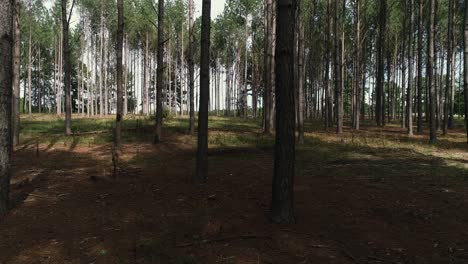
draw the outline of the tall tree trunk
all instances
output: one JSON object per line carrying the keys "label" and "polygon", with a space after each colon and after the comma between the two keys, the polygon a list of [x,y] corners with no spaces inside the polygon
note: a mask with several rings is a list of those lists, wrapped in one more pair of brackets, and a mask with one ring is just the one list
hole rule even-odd
{"label": "tall tree trunk", "polygon": [[105,58],[104,49],[104,1],[100,1],[101,5],[101,9],[100,28],[100,44],[99,42],[100,48],[99,59],[100,63],[99,86],[99,115],[101,118],[104,112],[104,99],[103,94],[104,72],[104,62]]}
{"label": "tall tree trunk", "polygon": [[146,32],[145,37],[146,35],[145,44],[145,48],[143,58],[143,71],[142,88],[141,93],[142,91],[142,114],[144,115],[148,115],[148,64],[148,53],[149,45],[148,32]]}
{"label": "tall tree trunk", "polygon": [[247,97],[248,85],[248,39],[249,35],[248,28],[248,15],[246,15],[245,18],[245,37],[244,35],[245,41],[245,45],[244,72],[244,86],[242,94],[242,107],[243,115],[244,119],[247,119],[248,113]]}
{"label": "tall tree trunk", "polygon": [[[71,91],[71,63],[70,59],[69,38],[68,36],[69,32],[69,19],[67,13],[67,0],[62,0],[62,16],[63,38],[63,50],[64,54],[63,61],[65,72],[64,80],[65,88],[65,95],[66,105],[65,110],[66,114],[65,123],[65,131],[66,135],[72,135],[71,126],[71,114],[72,110]],[[74,1],[73,2],[70,12],[71,15],[73,9]]]}
{"label": "tall tree trunk", "polygon": [[435,22],[435,0],[430,0],[428,26],[428,55],[427,72],[429,88],[429,103],[430,113],[429,120],[430,132],[430,136],[429,140],[430,144],[434,144],[437,142],[436,119],[436,94],[435,85],[434,70],[435,66],[434,59],[434,44]]}
{"label": "tall tree trunk", "polygon": [[77,90],[78,88],[77,97],[77,112],[78,114],[81,113],[81,94],[82,76],[82,64],[83,66],[82,53],[83,48],[82,45],[83,41],[81,40],[82,38],[82,36],[80,36],[80,46],[79,50],[78,63],[77,61],[78,66],[77,83],[78,81]]}
{"label": "tall tree trunk", "polygon": [[108,95],[109,97],[108,85],[107,80],[108,82],[108,73],[109,57],[107,40],[108,38],[107,33],[104,39],[104,53],[105,57],[104,62],[104,114],[106,117],[109,113],[109,103],[108,105],[109,100]]}
{"label": "tall tree trunk", "polygon": [[185,69],[184,44],[184,27],[182,24],[181,37],[181,43],[180,52],[181,56],[180,67],[180,78],[179,76],[180,82],[180,90],[181,100],[180,115],[183,116],[184,114],[184,102],[185,78]]}
{"label": "tall tree trunk", "polygon": [[[123,111],[122,115],[126,117],[128,110],[128,84],[129,64],[129,48],[128,39],[126,35],[124,39],[125,43],[124,45],[125,47],[125,67],[123,68],[124,74],[124,78],[123,91],[122,93],[124,97],[123,107]],[[118,110],[118,104],[117,106],[117,112]]]}
{"label": "tall tree trunk", "polygon": [[[272,38],[271,34],[272,32],[271,28],[272,12],[272,0],[266,0],[264,7],[265,11],[264,30],[265,35],[264,48],[264,86],[265,86],[263,98],[264,132],[266,134],[271,134],[271,128],[270,124],[271,114],[270,110],[271,108],[270,103],[271,105],[271,57],[271,42]],[[229,105],[228,114],[230,111],[230,99],[229,101]]]}
{"label": "tall tree trunk", "polygon": [[193,180],[197,183],[203,183],[207,181],[208,177],[208,117],[209,99],[210,77],[210,42],[211,20],[210,14],[211,10],[211,0],[203,0],[202,5],[201,41],[200,86],[200,99],[198,125],[198,142],[196,166],[196,172]]}
{"label": "tall tree trunk", "polygon": [[363,90],[361,87],[361,79],[360,81],[361,75],[361,30],[360,32],[361,25],[360,4],[360,0],[355,0],[355,49],[356,47],[355,56],[355,83],[356,95],[355,104],[354,125],[356,130],[360,130],[360,114],[361,90]]}
{"label": "tall tree trunk", "polygon": [[337,120],[337,128],[336,132],[340,135],[343,131],[342,125],[343,125],[342,97],[341,84],[340,59],[340,46],[338,24],[339,1],[335,0],[334,9],[334,20],[333,24],[334,28],[334,35],[333,33],[334,39],[334,74],[335,96],[335,107]]}
{"label": "tall tree trunk", "polygon": [[117,26],[117,63],[116,61],[117,67],[117,105],[116,118],[115,135],[114,142],[115,148],[121,148],[121,132],[123,117],[123,94],[122,75],[123,71],[122,60],[123,42],[124,28],[123,0],[117,0],[118,17]]}
{"label": "tall tree trunk", "polygon": [[408,129],[408,135],[413,137],[413,85],[414,81],[413,74],[413,58],[414,54],[413,45],[413,31],[415,18],[414,15],[414,0],[409,1],[410,16],[409,35],[408,43],[409,47],[408,54],[408,86],[407,97]]}
{"label": "tall tree trunk", "polygon": [[270,111],[269,120],[270,124],[269,126],[272,130],[275,126],[276,106],[275,93],[276,79],[275,64],[276,42],[276,38],[277,34],[276,33],[277,28],[276,26],[277,22],[276,16],[277,0],[272,0],[271,10],[270,15],[271,13],[270,28],[271,29],[270,36],[270,72],[271,70],[270,77],[270,81],[271,91],[270,89],[271,94],[269,98],[270,101],[269,106],[270,108],[269,113]]}
{"label": "tall tree trunk", "polygon": [[164,83],[163,82],[164,68],[163,66],[165,37],[164,30],[164,0],[159,0],[158,5],[158,36],[157,59],[157,82],[156,109],[156,126],[154,142],[156,144],[161,142],[162,137],[161,137],[163,121],[163,105],[162,100]]}
{"label": "tall tree trunk", "polygon": [[[32,107],[31,103],[32,97],[32,44],[32,21],[30,21],[29,26],[29,32],[28,51],[28,99],[28,114],[31,115],[32,113]],[[30,10],[30,16],[32,16],[32,10]]]}
{"label": "tall tree trunk", "polygon": [[298,142],[300,144],[304,143],[304,89],[305,78],[304,57],[304,28],[303,23],[300,15],[303,1],[299,0],[297,2],[298,8],[296,16],[296,20],[298,33],[296,34],[298,46],[297,55],[297,82],[295,87],[297,87],[297,104]]}
{"label": "tall tree trunk", "polygon": [[450,113],[451,97],[450,93],[452,89],[451,87],[452,81],[453,76],[452,75],[452,46],[453,16],[453,0],[448,0],[449,4],[448,11],[449,11],[448,16],[448,25],[447,30],[448,28],[447,43],[447,54],[446,77],[445,93],[444,116],[444,121],[443,134],[446,135],[448,134],[449,123],[451,123],[449,119]]}
{"label": "tall tree trunk", "polygon": [[419,7],[418,16],[419,14],[418,21],[418,53],[417,70],[418,74],[417,79],[417,110],[418,114],[417,121],[417,132],[422,134],[423,130],[422,123],[423,123],[422,110],[423,110],[422,106],[423,106],[422,98],[423,84],[422,77],[423,57],[422,59],[423,49],[423,0],[418,0]]}
{"label": "tall tree trunk", "polygon": [[465,123],[467,134],[467,141],[468,139],[468,4],[466,1],[465,3],[464,25],[464,90],[465,112]]}
{"label": "tall tree trunk", "polygon": [[[90,117],[91,115],[91,88],[92,82],[90,77],[91,65],[92,67],[91,60],[91,46],[88,46],[87,49],[87,69],[86,73],[87,85],[87,108],[86,106],[87,117]],[[89,40],[92,41],[92,39],[90,36]]]}
{"label": "tall tree trunk", "polygon": [[0,216],[5,215],[9,206],[9,198],[11,167],[12,143],[12,113],[11,109],[12,105],[12,86],[13,64],[14,33],[13,30],[13,18],[14,10],[13,1],[3,1],[0,5],[0,90]]}
{"label": "tall tree trunk", "polygon": [[12,119],[13,141],[13,146],[17,146],[19,144],[20,122],[20,77],[21,49],[20,26],[20,0],[15,0],[13,27],[14,29],[14,43],[13,66],[13,77],[12,81],[13,85],[13,91],[12,114],[13,118]]}
{"label": "tall tree trunk", "polygon": [[326,95],[325,96],[326,103],[325,104],[325,126],[327,130],[332,126],[333,120],[333,103],[332,94],[331,90],[332,90],[329,79],[330,78],[331,50],[332,49],[331,44],[332,29],[331,28],[332,21],[331,16],[331,0],[327,0],[327,21],[328,21],[327,25],[325,45],[326,61],[326,67],[324,83],[324,87]]}
{"label": "tall tree trunk", "polygon": [[385,121],[384,118],[385,113],[384,108],[384,51],[385,39],[386,23],[387,5],[387,1],[380,1],[379,22],[379,29],[377,45],[377,78],[375,114],[376,116],[376,122],[378,126],[383,126]]}
{"label": "tall tree trunk", "polygon": [[294,210],[293,188],[294,184],[295,158],[295,123],[294,60],[294,32],[295,24],[296,0],[278,0],[277,11],[277,38],[275,66],[276,68],[276,103],[277,109],[276,120],[277,124],[276,129],[276,133],[274,163],[274,173],[272,187],[272,198],[270,216],[273,223],[292,223],[295,221]]}
{"label": "tall tree trunk", "polygon": [[189,0],[189,45],[188,54],[189,88],[190,107],[189,131],[192,136],[195,132],[195,116],[194,95],[195,86],[194,84],[195,80],[194,79],[194,16],[194,5],[193,0]]}

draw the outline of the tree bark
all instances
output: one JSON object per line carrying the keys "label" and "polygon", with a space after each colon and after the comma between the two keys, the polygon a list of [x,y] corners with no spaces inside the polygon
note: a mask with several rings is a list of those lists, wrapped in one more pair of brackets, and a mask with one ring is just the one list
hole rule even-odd
{"label": "tree bark", "polygon": [[13,57],[14,39],[13,24],[14,4],[12,0],[4,1],[0,4],[0,216],[4,215],[7,213],[9,205],[9,199],[11,168],[12,142],[12,86],[13,64]]}
{"label": "tree bark", "polygon": [[407,132],[409,136],[413,136],[413,79],[413,58],[414,54],[413,45],[413,30],[415,18],[414,17],[414,0],[409,1],[410,16],[409,35],[408,43],[409,47],[408,54],[408,85],[407,98],[408,128]]}
{"label": "tree bark", "polygon": [[192,136],[195,132],[195,117],[194,96],[194,89],[195,91],[194,78],[194,19],[193,15],[194,11],[194,5],[193,0],[189,0],[189,45],[188,54],[189,88],[190,105],[189,131]]}
{"label": "tree bark", "polygon": [[[29,32],[28,51],[28,99],[28,113],[31,117],[32,111],[32,107],[31,103],[32,97],[32,21],[31,19],[29,26]],[[32,17],[32,13],[31,6],[30,7],[30,17]]]}
{"label": "tree bark", "polygon": [[[72,110],[71,91],[71,64],[70,60],[69,37],[68,38],[69,31],[69,21],[67,11],[67,0],[62,0],[62,16],[63,38],[63,50],[64,54],[63,58],[63,62],[65,69],[64,83],[65,85],[65,95],[66,105],[65,110],[66,114],[65,123],[65,131],[66,135],[72,135],[71,124],[71,114]],[[71,8],[73,10],[74,1]],[[70,14],[73,12],[70,10]]]}
{"label": "tree bark", "polygon": [[384,52],[386,24],[387,5],[387,1],[380,1],[380,5],[379,18],[380,18],[379,25],[379,29],[377,45],[377,76],[376,99],[375,112],[376,118],[376,122],[378,126],[383,126],[385,121],[384,114],[385,116],[384,105]]}
{"label": "tree bark", "polygon": [[102,117],[104,113],[104,98],[103,94],[104,72],[104,62],[105,58],[104,49],[104,1],[100,1],[101,7],[100,28],[100,44],[99,42],[100,48],[99,59],[100,63],[99,86],[99,116]]}
{"label": "tree bark", "polygon": [[275,223],[293,223],[295,220],[293,194],[295,164],[295,123],[294,60],[294,32],[295,24],[296,0],[278,0],[276,29],[277,34],[275,67],[276,77],[276,104],[277,108],[276,121],[276,132],[274,162],[274,173],[272,185],[272,198],[270,214],[271,221]]}
{"label": "tree bark", "polygon": [[296,27],[299,31],[297,35],[298,39],[297,41],[298,45],[297,58],[297,85],[296,83],[297,91],[297,119],[298,139],[298,143],[303,144],[304,142],[304,105],[305,101],[304,96],[305,71],[304,58],[304,35],[305,35],[303,23],[300,16],[301,12],[301,6],[303,2],[299,0],[297,0],[298,10],[296,17],[297,24]]}
{"label": "tree bark", "polygon": [[[270,134],[271,132],[270,121],[269,123],[271,112],[270,114],[271,91],[271,61],[270,56],[271,30],[271,19],[272,0],[265,0],[264,11],[265,15],[264,26],[264,31],[265,35],[264,40],[264,75],[263,73],[264,83],[263,106],[264,130],[264,134]],[[230,100],[229,103],[229,107],[228,114],[230,111]]]}
{"label": "tree bark", "polygon": [[124,27],[123,0],[118,0],[117,3],[118,14],[117,29],[117,63],[116,61],[117,67],[117,101],[116,122],[114,144],[115,148],[120,149],[121,145],[121,133],[123,117],[123,87],[122,80],[123,68],[122,61],[123,43]]}
{"label": "tree bark", "polygon": [[164,0],[159,0],[158,5],[158,36],[157,59],[157,82],[156,109],[156,125],[154,143],[156,144],[161,142],[162,137],[163,113],[163,105],[162,100],[164,83],[163,82],[164,68],[163,66],[165,38],[164,29]]}
{"label": "tree bark", "polygon": [[20,74],[21,52],[20,24],[20,0],[15,0],[14,15],[13,23],[14,33],[14,43],[13,66],[13,81],[12,79],[13,87],[13,92],[12,113],[13,117],[12,119],[13,141],[13,146],[17,146],[19,144],[20,124]]}
{"label": "tree bark", "polygon": [[360,129],[360,125],[361,91],[362,90],[361,85],[361,33],[361,29],[360,0],[355,0],[355,37],[356,41],[355,44],[356,48],[355,63],[355,86],[356,92],[354,122],[355,129],[358,130]]}
{"label": "tree bark", "polygon": [[464,90],[465,112],[465,122],[467,137],[467,141],[468,139],[468,4],[466,1],[465,3],[464,24]]}
{"label": "tree bark", "polygon": [[417,132],[422,134],[423,130],[422,123],[423,123],[422,110],[422,94],[423,86],[422,78],[423,58],[422,59],[423,46],[423,0],[419,0],[418,23],[418,53],[417,70],[418,74],[417,79],[417,110],[418,114],[417,121]]}
{"label": "tree bark", "polygon": [[203,0],[202,5],[201,41],[200,86],[200,102],[199,107],[198,130],[198,142],[196,168],[196,172],[194,176],[194,182],[199,183],[203,183],[207,181],[208,177],[208,117],[209,99],[210,77],[210,49],[211,41],[210,43],[211,20],[210,14],[211,10],[211,0]]}
{"label": "tree bark", "polygon": [[434,44],[435,22],[435,0],[430,0],[429,14],[428,25],[428,55],[427,72],[429,88],[429,109],[430,114],[429,119],[430,133],[429,140],[430,144],[434,144],[437,142],[436,119],[436,94],[435,85],[434,70],[435,66],[434,61]]}
{"label": "tree bark", "polygon": [[446,77],[445,93],[444,116],[444,121],[443,134],[447,136],[450,122],[450,114],[451,96],[451,92],[452,88],[451,87],[453,75],[452,77],[452,47],[453,36],[452,38],[453,32],[452,34],[453,28],[453,0],[448,0],[449,7],[448,8],[448,23],[447,30],[448,28],[447,43],[447,54]]}

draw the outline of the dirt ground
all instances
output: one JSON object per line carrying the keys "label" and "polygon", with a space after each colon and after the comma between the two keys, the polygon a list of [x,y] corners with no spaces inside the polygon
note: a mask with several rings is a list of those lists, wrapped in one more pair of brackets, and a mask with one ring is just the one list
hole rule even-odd
{"label": "dirt ground", "polygon": [[[427,150],[422,147],[426,140],[422,135],[409,139],[398,128],[390,128],[386,131],[368,128],[358,133],[348,131],[341,137],[319,131],[307,134],[306,144],[298,149],[295,185],[297,224],[286,226],[270,224],[267,216],[271,195],[272,147],[211,147],[208,185],[196,186],[191,183],[195,160],[195,145],[181,133],[170,133],[161,145],[138,143],[126,145],[122,172],[116,180],[111,177],[110,145],[40,144],[26,143],[14,153],[14,172],[12,186],[13,208],[10,214],[0,221],[0,263],[197,263],[294,263],[393,264],[397,263],[428,264],[468,263],[468,149],[463,139],[463,131],[457,131],[455,140],[441,138],[440,146]],[[416,142],[412,145],[404,145],[407,141]]]}

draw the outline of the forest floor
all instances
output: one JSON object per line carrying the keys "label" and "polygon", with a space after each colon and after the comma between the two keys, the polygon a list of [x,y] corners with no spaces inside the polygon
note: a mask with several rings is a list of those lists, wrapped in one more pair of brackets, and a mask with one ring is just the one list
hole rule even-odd
{"label": "forest floor", "polygon": [[191,183],[195,162],[195,138],[186,135],[187,119],[172,118],[166,121],[163,144],[151,145],[151,120],[128,117],[124,125],[125,143],[122,161],[123,172],[114,180],[112,176],[110,133],[84,133],[110,130],[114,119],[74,119],[73,130],[83,134],[71,137],[62,136],[63,120],[43,115],[35,115],[22,120],[22,144],[14,153],[12,187],[13,207],[9,215],[0,220],[0,263],[174,263],[181,264],[210,263],[294,263],[393,264],[397,263],[432,264],[468,263],[468,147],[461,124],[447,136],[440,136],[437,146],[427,146],[427,134],[408,137],[396,123],[382,129],[366,125],[359,133],[346,128],[343,136],[324,131],[319,124],[307,124],[306,144],[298,146],[295,186],[297,224],[285,226],[270,224],[267,216],[271,194],[273,137],[262,136],[259,122],[220,118],[210,118],[209,182],[198,187]]}

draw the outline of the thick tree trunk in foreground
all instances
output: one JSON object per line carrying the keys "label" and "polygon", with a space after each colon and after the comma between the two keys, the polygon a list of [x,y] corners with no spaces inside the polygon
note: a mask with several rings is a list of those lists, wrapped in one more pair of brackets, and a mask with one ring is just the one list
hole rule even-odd
{"label": "thick tree trunk in foreground", "polygon": [[277,25],[276,60],[276,104],[277,108],[276,119],[276,132],[274,166],[274,173],[272,185],[272,199],[270,215],[272,223],[291,223],[295,222],[293,197],[295,150],[295,119],[294,64],[293,48],[294,46],[294,30],[295,26],[296,0],[278,0],[277,11]]}
{"label": "thick tree trunk in foreground", "polygon": [[162,126],[163,120],[163,109],[162,96],[164,84],[163,85],[164,66],[163,68],[165,38],[164,33],[164,0],[159,0],[158,7],[158,36],[157,59],[157,65],[156,102],[156,125],[154,141],[155,145],[161,141]]}
{"label": "thick tree trunk in foreground", "polygon": [[210,77],[210,42],[211,20],[210,16],[211,8],[211,0],[203,0],[202,11],[201,42],[200,87],[200,99],[198,125],[198,143],[196,167],[196,171],[194,179],[194,182],[199,183],[203,183],[207,181],[208,167],[208,117],[209,99]]}
{"label": "thick tree trunk in foreground", "polygon": [[17,146],[19,144],[20,124],[20,77],[21,49],[20,26],[20,0],[16,0],[15,2],[13,26],[14,30],[14,41],[13,70],[13,91],[12,114],[13,118],[12,119],[13,141],[13,146]]}
{"label": "thick tree trunk in foreground", "polygon": [[[66,105],[65,110],[66,114],[65,121],[65,131],[66,135],[72,135],[71,126],[71,114],[72,110],[71,93],[71,64],[70,60],[69,37],[69,24],[67,10],[67,0],[62,0],[62,16],[63,38],[63,63],[65,72],[64,76],[65,94]],[[70,14],[73,13],[71,9]]]}
{"label": "thick tree trunk in foreground", "polygon": [[124,27],[123,2],[123,0],[118,0],[117,5],[118,12],[117,44],[117,101],[116,122],[115,133],[114,144],[116,148],[121,148],[121,131],[123,115],[123,90],[122,75],[123,73],[122,58]]}
{"label": "thick tree trunk in foreground", "polygon": [[0,3],[0,216],[7,213],[9,202],[9,190],[11,169],[12,137],[12,125],[11,121],[12,115],[11,109],[12,105],[12,90],[13,58],[13,4],[13,0],[1,0]]}
{"label": "thick tree trunk in foreground", "polygon": [[428,25],[428,42],[427,51],[428,56],[427,71],[429,90],[429,107],[430,113],[429,118],[430,136],[429,140],[430,144],[434,144],[437,142],[436,125],[436,94],[435,85],[434,70],[435,66],[434,57],[434,42],[435,20],[435,0],[430,0],[429,14]]}

